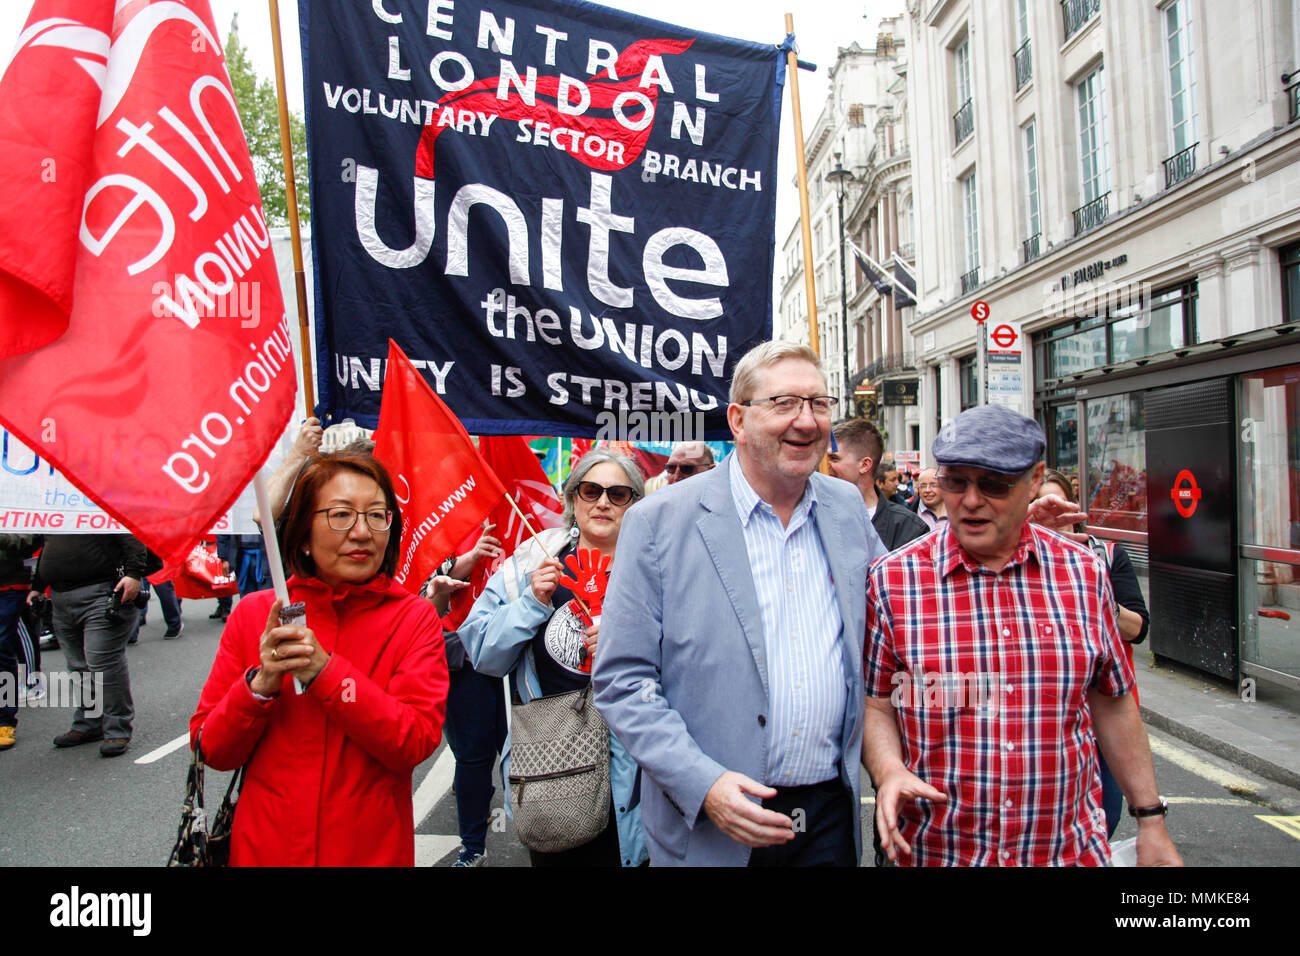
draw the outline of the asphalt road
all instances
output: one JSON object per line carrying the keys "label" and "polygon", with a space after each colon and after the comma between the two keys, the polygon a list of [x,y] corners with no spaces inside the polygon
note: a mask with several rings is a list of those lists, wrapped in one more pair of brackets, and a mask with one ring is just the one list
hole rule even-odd
{"label": "asphalt road", "polygon": [[[220,624],[207,618],[215,602],[185,602],[185,629],[180,640],[162,641],[163,620],[155,598],[138,644],[128,649],[136,716],[134,738],[125,757],[101,758],[97,743],[60,751],[50,741],[70,726],[70,711],[46,707],[20,708],[17,746],[0,754],[0,866],[160,866],[165,862],[177,832],[189,755],[182,738],[218,645]],[[1168,819],[1170,831],[1188,866],[1300,866],[1300,792],[1262,779],[1187,744],[1151,730],[1158,782],[1173,807]],[[455,800],[450,788],[453,763],[445,745],[413,774],[417,817],[417,864],[449,866],[458,847]],[[528,866],[528,857],[502,811],[499,779],[486,866]],[[228,775],[209,772],[207,791],[214,810]],[[44,652],[45,670],[61,670],[64,656],[58,649]],[[1126,817],[1114,839],[1133,836],[1136,825]],[[861,810],[866,824],[873,809],[868,797]]]}

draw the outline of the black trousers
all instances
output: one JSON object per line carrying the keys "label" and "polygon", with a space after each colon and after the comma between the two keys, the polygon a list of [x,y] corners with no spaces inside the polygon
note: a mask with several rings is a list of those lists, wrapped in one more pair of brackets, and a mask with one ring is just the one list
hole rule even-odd
{"label": "black trousers", "polygon": [[853,867],[858,865],[854,850],[853,814],[858,810],[853,804],[851,791],[838,778],[812,785],[778,788],[778,796],[763,801],[764,808],[787,815],[795,821],[795,838],[787,843],[753,850],[749,862],[750,867],[773,867],[786,866],[809,867],[820,866]]}

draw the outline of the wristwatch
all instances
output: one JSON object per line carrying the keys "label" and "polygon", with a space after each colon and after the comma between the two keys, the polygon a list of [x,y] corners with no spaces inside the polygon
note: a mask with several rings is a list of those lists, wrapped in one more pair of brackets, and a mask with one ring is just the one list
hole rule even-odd
{"label": "wristwatch", "polygon": [[1133,807],[1131,804],[1128,809],[1129,814],[1136,818],[1140,818],[1156,816],[1166,816],[1168,812],[1169,806],[1167,801],[1163,796],[1159,796],[1157,804],[1145,807]]}

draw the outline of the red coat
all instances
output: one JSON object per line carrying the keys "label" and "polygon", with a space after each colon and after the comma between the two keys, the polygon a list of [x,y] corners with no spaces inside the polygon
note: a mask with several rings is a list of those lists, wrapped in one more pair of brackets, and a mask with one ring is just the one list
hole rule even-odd
{"label": "red coat", "polygon": [[[336,592],[315,578],[292,577],[288,582],[291,599],[306,602],[306,622],[331,658],[301,696],[287,676],[278,698],[262,702],[253,696],[244,675],[259,664],[259,644],[274,597],[272,590],[251,594],[238,602],[226,625],[218,652],[190,725],[191,745],[201,727],[204,760],[216,770],[230,770],[248,762],[232,835],[231,865],[414,865],[412,770],[438,748],[445,711],[448,681],[441,624],[433,606],[380,575],[363,585],[346,585]],[[208,794],[209,814],[217,812],[216,798]]]}

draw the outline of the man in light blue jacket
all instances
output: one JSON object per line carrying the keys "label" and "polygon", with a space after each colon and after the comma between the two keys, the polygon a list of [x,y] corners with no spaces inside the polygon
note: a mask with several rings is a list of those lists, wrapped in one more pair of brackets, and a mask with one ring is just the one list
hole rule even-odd
{"label": "man in light blue jacket", "polygon": [[654,865],[857,865],[861,851],[859,790],[863,708],[862,662],[867,564],[886,552],[866,518],[859,494],[845,482],[814,473],[828,446],[835,405],[815,352],[788,342],[768,342],[742,357],[733,377],[728,418],[738,449],[721,467],[652,495],[626,513],[603,613],[601,646],[592,677],[597,706],[613,731],[642,769],[642,817]]}

